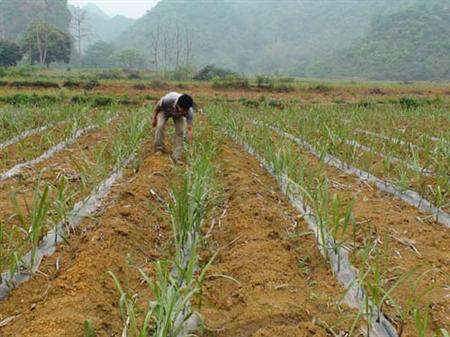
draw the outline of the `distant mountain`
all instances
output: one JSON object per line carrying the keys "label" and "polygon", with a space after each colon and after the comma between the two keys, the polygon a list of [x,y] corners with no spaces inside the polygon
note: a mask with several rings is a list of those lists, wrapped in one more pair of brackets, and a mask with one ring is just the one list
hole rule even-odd
{"label": "distant mountain", "polygon": [[[86,14],[86,18],[83,26],[87,36],[83,44],[82,49],[85,50],[90,45],[98,41],[110,42],[117,38],[122,33],[126,30],[133,24],[135,20],[119,15],[117,15],[111,18],[97,6],[91,3],[87,3],[82,9]],[[73,6],[68,6],[72,14],[76,8]]]}
{"label": "distant mountain", "polygon": [[[350,47],[353,41],[363,37],[369,28],[370,20],[375,13],[383,13],[397,9],[404,0],[391,1],[386,0],[370,1],[359,0],[351,1],[280,1],[260,1],[256,0],[238,1],[219,0],[215,1],[201,0],[180,1],[172,0],[161,0],[157,5],[116,39],[116,44],[124,48],[138,48],[159,63],[175,63],[176,56],[174,51],[176,43],[177,27],[181,47],[186,48],[186,33],[192,44],[192,61],[197,65],[214,64],[242,72],[290,73],[303,60],[310,60],[333,52],[344,47]],[[154,37],[160,27],[159,56],[157,61],[154,51]],[[169,46],[170,56],[164,55],[162,45]],[[185,50],[181,50],[182,54],[186,54]]]}
{"label": "distant mountain", "polygon": [[84,10],[94,17],[99,17],[105,20],[111,19],[110,18],[110,17],[96,5],[92,3],[88,3],[83,6],[83,8]]}
{"label": "distant mountain", "polygon": [[407,5],[399,10],[388,15],[376,16],[372,21],[369,31],[358,41],[351,46],[324,58],[306,71],[305,75],[340,76],[350,76],[377,79],[402,80],[421,80],[444,79],[450,80],[450,2],[443,0],[426,0]]}

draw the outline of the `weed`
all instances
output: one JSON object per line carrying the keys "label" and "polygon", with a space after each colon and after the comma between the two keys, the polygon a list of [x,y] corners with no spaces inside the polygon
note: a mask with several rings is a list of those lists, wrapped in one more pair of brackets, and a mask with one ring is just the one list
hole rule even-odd
{"label": "weed", "polygon": [[419,101],[413,98],[406,97],[402,97],[399,101],[400,106],[404,109],[409,110],[413,109],[417,109],[420,105]]}
{"label": "weed", "polygon": [[95,331],[95,329],[92,322],[93,321],[87,320],[84,323],[84,337],[96,337],[97,335]]}

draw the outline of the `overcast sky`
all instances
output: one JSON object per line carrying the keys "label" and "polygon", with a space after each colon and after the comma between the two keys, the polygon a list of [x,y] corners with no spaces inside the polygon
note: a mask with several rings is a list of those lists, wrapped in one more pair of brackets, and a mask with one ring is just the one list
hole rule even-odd
{"label": "overcast sky", "polygon": [[119,14],[132,18],[138,18],[142,16],[158,2],[158,0],[69,0],[68,2],[73,5],[82,6],[87,3],[94,3],[106,13],[110,16],[113,16]]}

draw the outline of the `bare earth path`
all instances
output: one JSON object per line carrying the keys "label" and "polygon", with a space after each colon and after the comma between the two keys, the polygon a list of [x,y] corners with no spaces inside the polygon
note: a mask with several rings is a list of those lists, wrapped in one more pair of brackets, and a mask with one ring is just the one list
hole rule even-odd
{"label": "bare earth path", "polygon": [[[211,268],[204,286],[204,301],[202,310],[208,329],[204,336],[230,337],[271,336],[327,336],[326,324],[314,324],[315,318],[331,326],[341,318],[346,317],[350,312],[344,309],[340,312],[335,304],[341,297],[344,291],[333,278],[327,264],[319,253],[313,236],[308,235],[306,225],[298,216],[278,189],[275,180],[262,169],[254,158],[248,156],[242,149],[235,145],[228,145],[224,150],[219,160],[221,164],[221,181],[224,185],[228,199],[226,212],[213,233],[211,252],[223,248]],[[350,326],[351,322],[339,322],[336,330]]]}

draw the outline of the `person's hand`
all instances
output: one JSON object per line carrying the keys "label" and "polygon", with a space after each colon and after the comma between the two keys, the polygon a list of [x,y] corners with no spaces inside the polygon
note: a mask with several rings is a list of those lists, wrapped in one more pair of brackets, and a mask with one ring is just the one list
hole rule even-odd
{"label": "person's hand", "polygon": [[157,119],[155,116],[152,121],[152,124],[153,128],[156,128],[157,124]]}

